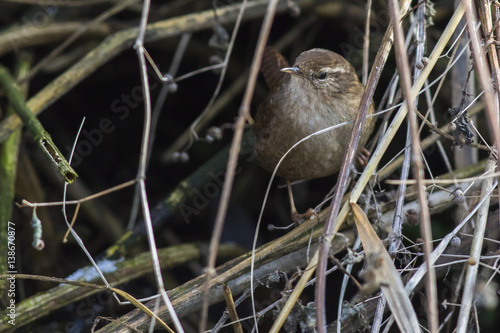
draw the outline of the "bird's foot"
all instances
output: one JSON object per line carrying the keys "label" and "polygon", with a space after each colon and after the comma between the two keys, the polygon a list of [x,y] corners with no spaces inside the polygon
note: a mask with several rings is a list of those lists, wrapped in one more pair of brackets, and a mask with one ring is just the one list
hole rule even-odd
{"label": "bird's foot", "polygon": [[313,216],[318,217],[317,213],[316,212],[313,208],[309,208],[306,212],[301,214],[296,211],[291,213],[292,221],[294,222],[295,226],[298,226],[304,222],[308,220]]}
{"label": "bird's foot", "polygon": [[369,159],[371,156],[370,152],[365,148],[362,148],[357,154],[357,155],[356,159],[359,165],[364,169],[368,163]]}

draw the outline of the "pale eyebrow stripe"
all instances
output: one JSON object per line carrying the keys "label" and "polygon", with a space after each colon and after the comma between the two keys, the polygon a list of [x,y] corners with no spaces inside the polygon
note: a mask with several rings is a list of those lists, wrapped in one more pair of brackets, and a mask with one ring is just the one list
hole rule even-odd
{"label": "pale eyebrow stripe", "polygon": [[321,69],[324,71],[328,73],[345,73],[346,71],[346,69],[342,67],[338,67],[332,68],[326,67]]}

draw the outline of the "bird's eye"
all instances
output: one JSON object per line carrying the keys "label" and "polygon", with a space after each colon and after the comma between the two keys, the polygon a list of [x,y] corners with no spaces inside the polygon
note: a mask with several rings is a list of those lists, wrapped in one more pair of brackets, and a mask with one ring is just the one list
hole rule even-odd
{"label": "bird's eye", "polygon": [[327,76],[327,72],[323,71],[319,73],[318,78],[320,80],[325,80]]}

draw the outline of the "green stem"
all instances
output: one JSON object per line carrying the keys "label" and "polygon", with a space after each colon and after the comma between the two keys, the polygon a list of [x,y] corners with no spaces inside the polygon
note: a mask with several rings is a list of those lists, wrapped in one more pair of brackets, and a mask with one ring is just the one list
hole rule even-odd
{"label": "green stem", "polygon": [[[21,130],[15,130],[4,143],[0,148],[0,255],[0,270],[1,274],[10,271],[16,271],[16,265],[9,267],[8,257],[12,257],[9,253],[9,247],[16,243],[15,240],[15,224],[11,223],[13,205],[15,189],[16,173],[18,159],[19,145],[21,138]],[[25,53],[21,53],[19,57],[16,72],[20,76],[25,75],[29,70],[31,63],[31,58]],[[0,297],[5,296],[4,294],[8,287],[8,280],[0,282]],[[8,105],[6,109],[6,117],[14,113],[12,106]],[[26,85],[23,85],[23,90],[26,90]],[[13,256],[15,256],[15,249],[14,252]]]}
{"label": "green stem", "polygon": [[32,134],[34,139],[34,140],[45,155],[59,171],[64,178],[66,182],[71,183],[78,177],[77,173],[72,168],[53,142],[50,135],[43,127],[38,119],[27,106],[24,98],[19,87],[4,66],[0,65],[0,84],[4,89],[11,106]]}

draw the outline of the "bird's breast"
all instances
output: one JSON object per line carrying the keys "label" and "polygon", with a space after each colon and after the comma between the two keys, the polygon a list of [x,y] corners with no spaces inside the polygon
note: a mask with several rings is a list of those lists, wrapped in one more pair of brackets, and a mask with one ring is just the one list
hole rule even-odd
{"label": "bird's breast", "polygon": [[[347,147],[342,142],[347,143],[352,129],[352,123],[328,130],[322,133],[318,132],[334,125],[338,125],[354,118],[342,113],[341,109],[345,107],[342,103],[326,103],[315,101],[315,95],[311,94],[289,95],[294,97],[283,99],[283,94],[276,94],[270,97],[265,111],[273,110],[265,125],[257,129],[257,141],[255,149],[259,160],[264,168],[272,172],[282,157],[288,152],[288,154],[283,160],[278,171],[278,175],[290,179],[308,179],[328,176],[338,171],[342,158],[339,154],[343,153]],[[305,140],[305,138],[314,133],[318,133]]]}

